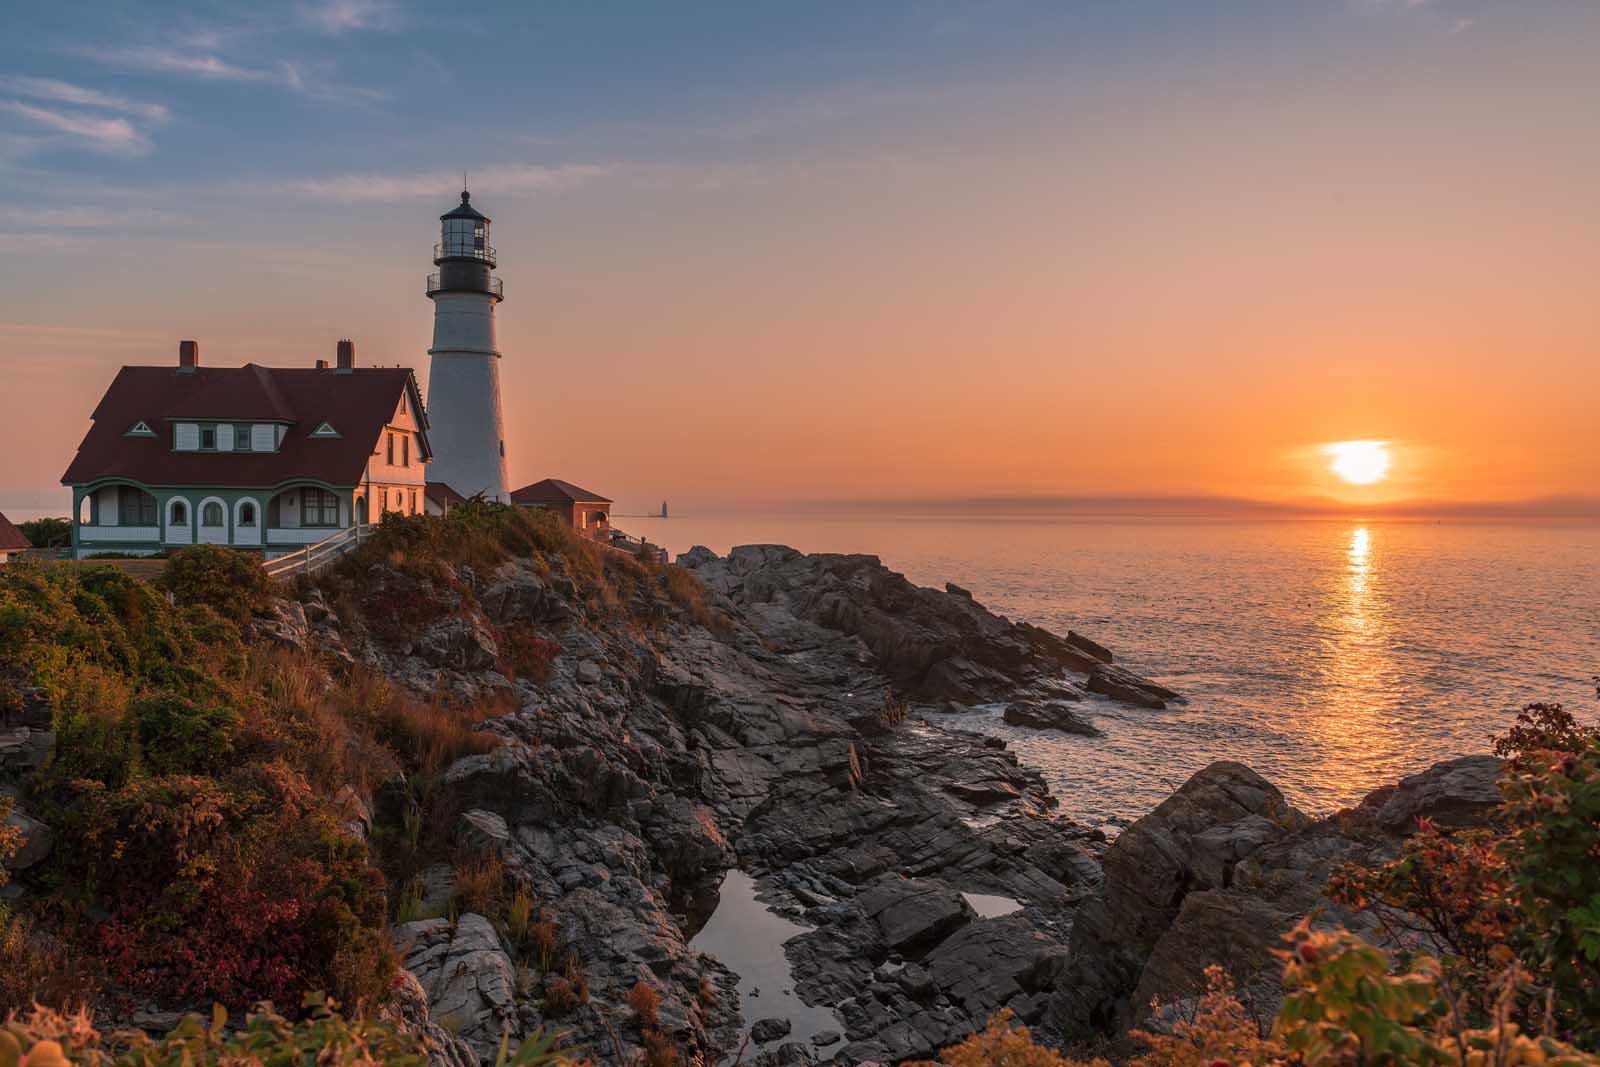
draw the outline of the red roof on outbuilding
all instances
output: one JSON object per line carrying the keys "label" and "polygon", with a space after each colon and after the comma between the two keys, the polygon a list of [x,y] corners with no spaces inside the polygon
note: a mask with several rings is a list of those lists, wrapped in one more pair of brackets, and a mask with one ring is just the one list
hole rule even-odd
{"label": "red roof on outbuilding", "polygon": [[559,479],[544,479],[514,491],[511,495],[514,503],[523,504],[546,503],[613,503],[610,499]]}
{"label": "red roof on outbuilding", "polygon": [[19,550],[29,548],[31,544],[26,537],[4,514],[0,512],[0,551]]}
{"label": "red roof on outbuilding", "polygon": [[[92,414],[93,423],[61,482],[79,485],[113,478],[160,486],[271,486],[301,478],[337,486],[357,485],[383,431],[409,390],[419,413],[423,409],[409,368],[365,367],[346,372],[317,368],[271,368],[248,364],[242,367],[201,367],[188,374],[169,366],[122,367]],[[173,451],[173,419],[287,423],[286,435],[276,452]],[[310,436],[325,421],[339,436]],[[154,434],[128,436],[128,431],[142,421]],[[424,420],[421,437],[421,456],[429,457]]]}
{"label": "red roof on outbuilding", "polygon": [[431,500],[443,507],[453,507],[466,502],[466,498],[447,483],[436,481],[430,481],[425,484],[425,498]]}

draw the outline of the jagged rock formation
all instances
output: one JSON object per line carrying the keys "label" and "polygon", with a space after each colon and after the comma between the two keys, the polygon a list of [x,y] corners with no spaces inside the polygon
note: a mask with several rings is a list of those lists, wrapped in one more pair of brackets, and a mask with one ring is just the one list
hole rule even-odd
{"label": "jagged rock formation", "polygon": [[1340,925],[1382,941],[1371,915],[1348,913],[1323,895],[1331,872],[1346,862],[1380,863],[1395,855],[1402,836],[1415,831],[1419,816],[1458,826],[1479,822],[1500,799],[1495,785],[1501,762],[1489,756],[1472,756],[1441,763],[1370,795],[1354,810],[1312,821],[1289,806],[1276,788],[1242,764],[1218,761],[1195,775],[1167,800],[1124,832],[1104,855],[1104,887],[1077,912],[1068,960],[1057,978],[1049,1019],[1069,1037],[1111,1032],[1147,1021],[1153,997],[1178,1009],[1204,990],[1204,968],[1213,962],[1225,966],[1260,1017],[1271,1017],[1281,999],[1281,960],[1273,954],[1283,934],[1308,914],[1316,925]]}

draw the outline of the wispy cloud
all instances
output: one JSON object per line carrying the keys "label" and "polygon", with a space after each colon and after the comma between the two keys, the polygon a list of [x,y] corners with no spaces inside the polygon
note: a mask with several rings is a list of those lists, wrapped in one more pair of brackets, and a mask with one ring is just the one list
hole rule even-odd
{"label": "wispy cloud", "polygon": [[0,77],[0,87],[15,94],[34,99],[94,108],[130,115],[152,122],[163,122],[170,118],[170,111],[163,105],[140,102],[59,80],[22,76]]}
{"label": "wispy cloud", "polygon": [[166,47],[134,46],[130,47],[89,49],[88,54],[106,63],[133,69],[185,74],[219,80],[242,81],[269,81],[276,77],[271,69],[237,65],[210,51],[187,51]]}
{"label": "wispy cloud", "polygon": [[[284,191],[306,195],[314,199],[348,203],[367,202],[395,202],[453,195],[460,190],[461,173],[440,171],[406,174],[349,174],[293,181],[282,187]],[[627,168],[612,164],[562,164],[556,165],[508,164],[489,167],[470,173],[471,188],[494,193],[521,193],[570,188],[616,177]]]}
{"label": "wispy cloud", "polygon": [[[85,49],[84,54],[106,64],[122,68],[188,76],[209,80],[280,87],[316,100],[339,103],[369,105],[388,100],[388,94],[381,91],[332,81],[320,76],[314,67],[285,59],[241,62],[212,50],[161,46],[129,46],[125,47]],[[202,35],[192,38],[197,41],[218,40],[215,35]]]}
{"label": "wispy cloud", "polygon": [[[513,195],[557,191],[604,184],[701,189],[719,188],[752,175],[755,166],[693,166],[665,163],[610,162],[549,164],[511,163],[472,169],[467,176],[472,191],[498,195]],[[461,188],[462,174],[455,171],[429,171],[399,174],[357,173],[294,180],[274,186],[268,191],[337,203],[392,203],[454,196]]]}
{"label": "wispy cloud", "polygon": [[40,107],[14,100],[0,100],[0,110],[15,114],[37,124],[81,140],[97,150],[125,154],[140,154],[150,150],[150,142],[131,122],[123,118],[109,118]]}
{"label": "wispy cloud", "polygon": [[296,11],[301,22],[325,33],[336,34],[352,30],[385,30],[395,28],[399,21],[399,12],[395,4],[388,0],[307,0],[298,5]]}

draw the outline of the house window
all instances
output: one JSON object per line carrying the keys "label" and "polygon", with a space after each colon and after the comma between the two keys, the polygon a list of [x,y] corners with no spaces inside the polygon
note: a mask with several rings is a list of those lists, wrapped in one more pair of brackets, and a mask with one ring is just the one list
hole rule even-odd
{"label": "house window", "polygon": [[402,465],[409,467],[410,461],[409,436],[401,437],[402,455]]}
{"label": "house window", "polygon": [[240,505],[237,525],[242,528],[247,527],[252,528],[256,526],[256,505],[252,502],[246,501]]}
{"label": "house window", "polygon": [[250,425],[234,425],[234,451],[252,451],[252,434]]}
{"label": "house window", "polygon": [[170,513],[170,525],[175,526],[187,526],[188,522],[186,502],[182,500],[178,500],[173,502]]}
{"label": "house window", "polygon": [[395,462],[395,434],[389,433],[386,438],[387,452],[387,463],[392,466]]}
{"label": "house window", "polygon": [[413,514],[417,514],[417,497],[415,489],[408,491],[408,513]]}
{"label": "house window", "polygon": [[157,502],[151,494],[132,486],[120,486],[119,491],[118,524],[126,526],[154,526],[157,522]]}
{"label": "house window", "polygon": [[205,527],[222,527],[225,522],[223,507],[219,502],[211,501],[203,505],[201,519],[201,525]]}
{"label": "house window", "polygon": [[217,428],[213,425],[202,425],[199,430],[200,436],[200,448],[203,450],[215,450],[216,446]]}
{"label": "house window", "polygon": [[315,488],[308,488],[302,491],[302,522],[303,526],[333,527],[338,525],[338,497],[332,492]]}

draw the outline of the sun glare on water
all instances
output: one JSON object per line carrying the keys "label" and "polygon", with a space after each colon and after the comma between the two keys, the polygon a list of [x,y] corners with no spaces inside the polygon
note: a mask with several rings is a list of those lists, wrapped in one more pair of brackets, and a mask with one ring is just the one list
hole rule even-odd
{"label": "sun glare on water", "polygon": [[1369,485],[1385,480],[1392,462],[1385,441],[1359,440],[1333,443],[1323,447],[1323,451],[1330,458],[1329,469],[1344,482],[1354,485]]}

